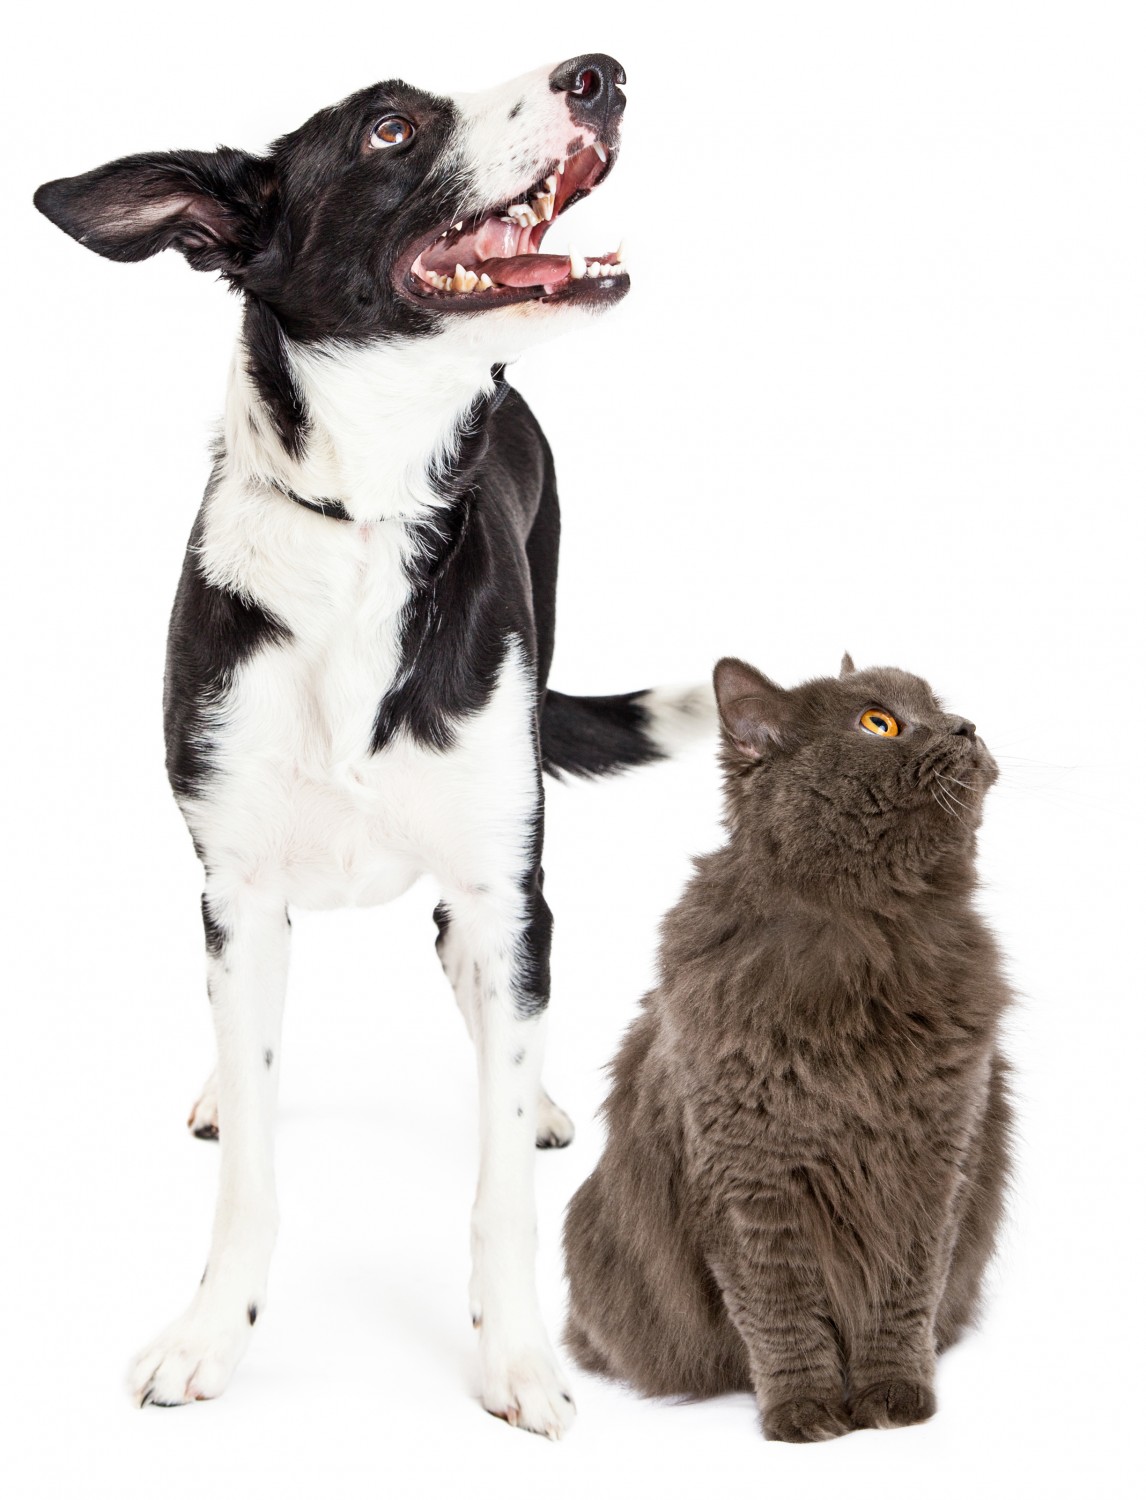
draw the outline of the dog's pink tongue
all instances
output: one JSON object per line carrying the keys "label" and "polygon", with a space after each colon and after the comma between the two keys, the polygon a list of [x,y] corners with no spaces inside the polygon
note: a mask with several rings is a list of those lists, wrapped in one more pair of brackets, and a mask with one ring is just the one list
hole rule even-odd
{"label": "dog's pink tongue", "polygon": [[571,272],[571,263],[568,256],[548,255],[538,253],[525,256],[485,259],[475,268],[499,285],[513,287],[525,287],[556,284],[568,279]]}

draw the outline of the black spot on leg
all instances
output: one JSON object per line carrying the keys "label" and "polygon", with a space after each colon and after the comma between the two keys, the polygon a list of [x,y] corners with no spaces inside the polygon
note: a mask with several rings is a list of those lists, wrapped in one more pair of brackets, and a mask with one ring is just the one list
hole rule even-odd
{"label": "black spot on leg", "polygon": [[274,1060],[274,1055],[273,1050],[268,1048],[264,1052],[264,1060],[265,1066],[268,1070],[272,1067]]}
{"label": "black spot on leg", "polygon": [[[526,1018],[540,1014],[547,1008],[550,988],[550,954],[553,920],[542,890],[544,877],[540,866],[536,865],[522,883],[527,915],[526,926],[521,935],[520,958],[515,979],[515,1007],[519,1017]],[[533,833],[534,848],[539,854],[542,837],[542,810],[536,812]]]}
{"label": "black spot on leg", "polygon": [[524,1111],[522,1106],[518,1106],[516,1110],[516,1114],[518,1118],[523,1117]]}
{"label": "black spot on leg", "polygon": [[436,905],[433,912],[433,919],[438,930],[438,935],[435,941],[436,949],[440,957],[446,938],[450,921],[449,909],[444,900]]}
{"label": "black spot on leg", "polygon": [[525,101],[522,99],[515,104],[509,112],[507,118],[512,121],[520,112]]}
{"label": "black spot on leg", "polygon": [[204,1284],[206,1280],[209,1269],[209,1262],[205,1267],[201,1277],[200,1285]]}
{"label": "black spot on leg", "polygon": [[228,933],[227,929],[216,919],[209,906],[207,895],[204,893],[201,899],[201,909],[207,950],[210,955],[217,957],[221,954],[226,944]]}
{"label": "black spot on leg", "polygon": [[526,1054],[524,1048],[519,1048],[512,1056],[512,1062],[514,1066],[520,1066],[524,1061]]}
{"label": "black spot on leg", "polygon": [[249,1322],[252,1327],[255,1323],[258,1315],[258,1307],[253,1303],[248,1306],[247,1313]]}

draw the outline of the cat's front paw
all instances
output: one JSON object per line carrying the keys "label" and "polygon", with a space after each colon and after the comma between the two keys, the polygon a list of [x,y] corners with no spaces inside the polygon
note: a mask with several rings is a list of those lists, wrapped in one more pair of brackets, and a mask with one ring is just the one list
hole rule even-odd
{"label": "cat's front paw", "polygon": [[892,1377],[868,1386],[853,1398],[851,1406],[855,1427],[860,1428],[889,1428],[913,1425],[928,1420],[936,1411],[936,1399],[930,1386],[908,1377]]}
{"label": "cat's front paw", "polygon": [[855,1424],[842,1402],[813,1396],[789,1398],[767,1407],[763,1414],[763,1430],[766,1439],[794,1443],[806,1443],[826,1440],[844,1435],[853,1430]]}

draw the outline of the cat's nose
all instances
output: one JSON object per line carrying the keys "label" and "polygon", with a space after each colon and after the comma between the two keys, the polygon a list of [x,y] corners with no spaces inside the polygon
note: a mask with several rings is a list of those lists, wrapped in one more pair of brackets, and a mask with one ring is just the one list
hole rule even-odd
{"label": "cat's nose", "polygon": [[950,732],[957,736],[963,736],[973,741],[976,736],[976,724],[961,718],[955,718],[950,723]]}

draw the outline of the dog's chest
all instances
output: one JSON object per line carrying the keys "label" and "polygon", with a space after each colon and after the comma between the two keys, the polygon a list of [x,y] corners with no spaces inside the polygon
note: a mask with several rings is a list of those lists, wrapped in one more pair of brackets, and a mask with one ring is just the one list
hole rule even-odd
{"label": "dog's chest", "polygon": [[212,715],[210,757],[215,773],[186,812],[211,868],[274,888],[295,905],[319,907],[382,903],[399,894],[427,869],[463,884],[486,877],[500,818],[527,823],[535,781],[531,745],[531,695],[519,653],[511,649],[494,694],[482,712],[459,726],[454,747],[444,752],[426,748],[401,731],[380,752],[371,748],[379,706],[403,675],[403,628],[410,597],[407,539],[398,529],[341,526],[321,518],[308,539],[312,546],[259,558],[249,566],[245,587],[288,629],[290,637],[262,648],[240,667]]}

